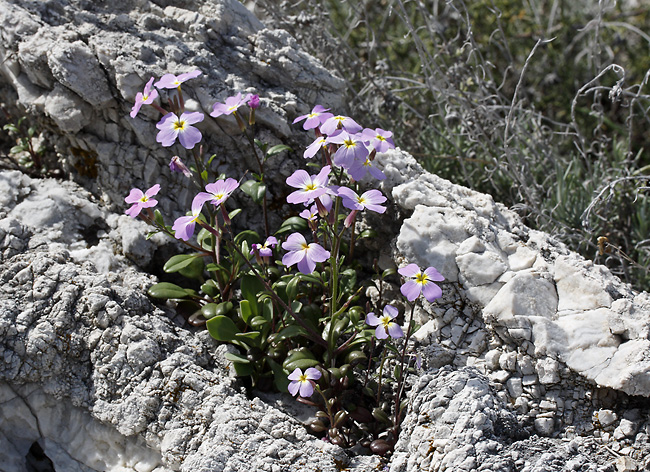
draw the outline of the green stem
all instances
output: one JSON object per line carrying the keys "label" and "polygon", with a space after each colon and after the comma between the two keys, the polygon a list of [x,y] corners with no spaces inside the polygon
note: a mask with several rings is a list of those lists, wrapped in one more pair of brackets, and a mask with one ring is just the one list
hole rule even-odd
{"label": "green stem", "polygon": [[253,273],[264,286],[273,299],[285,310],[290,314],[298,324],[305,329],[308,334],[308,338],[320,345],[327,346],[328,344],[321,336],[294,312],[290,306],[286,304],[265,279],[241,251],[233,241],[227,239],[226,241],[238,254],[245,262],[247,266],[251,269]]}
{"label": "green stem", "polygon": [[410,337],[413,333],[413,317],[415,306],[415,304],[412,304],[407,331],[401,355],[400,364],[400,372],[395,400],[394,418],[393,423],[398,429],[401,417],[400,405],[404,387],[404,362],[406,357],[406,353]]}

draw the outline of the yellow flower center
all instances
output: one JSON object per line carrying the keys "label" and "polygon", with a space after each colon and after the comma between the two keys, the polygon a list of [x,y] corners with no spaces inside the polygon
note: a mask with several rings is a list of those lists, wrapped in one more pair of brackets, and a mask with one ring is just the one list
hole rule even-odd
{"label": "yellow flower center", "polygon": [[319,113],[310,113],[308,116],[308,118],[314,118],[319,116]]}
{"label": "yellow flower center", "polygon": [[174,130],[179,131],[183,131],[186,127],[186,122],[184,121],[179,120],[174,123]]}
{"label": "yellow flower center", "polygon": [[380,320],[383,326],[387,329],[391,323],[392,321],[392,320],[388,315],[384,315]]}
{"label": "yellow flower center", "polygon": [[313,183],[311,183],[305,186],[305,191],[309,191],[316,190],[317,188],[317,186]]}
{"label": "yellow flower center", "polygon": [[425,285],[429,280],[428,276],[425,274],[421,272],[417,274],[415,278],[416,283],[423,285]]}
{"label": "yellow flower center", "polygon": [[345,142],[343,144],[348,148],[356,147],[357,143],[350,138],[347,139],[343,141]]}
{"label": "yellow flower center", "polygon": [[301,244],[302,250],[306,250],[305,251],[309,249],[309,244],[305,243],[303,243]]}
{"label": "yellow flower center", "polygon": [[297,381],[301,383],[309,381],[306,374],[302,374]]}
{"label": "yellow flower center", "polygon": [[141,197],[140,201],[143,202],[147,202],[149,199],[149,197],[145,195],[142,196],[144,197]]}
{"label": "yellow flower center", "polygon": [[386,141],[385,137],[384,137],[380,135],[376,135],[376,139],[380,140],[381,141]]}

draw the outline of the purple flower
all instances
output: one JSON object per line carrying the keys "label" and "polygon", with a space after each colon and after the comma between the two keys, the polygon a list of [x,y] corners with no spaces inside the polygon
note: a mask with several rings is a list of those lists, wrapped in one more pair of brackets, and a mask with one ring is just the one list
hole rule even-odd
{"label": "purple flower", "polygon": [[160,130],[155,140],[160,143],[165,147],[173,145],[177,137],[182,146],[187,149],[192,149],[202,138],[201,132],[196,128],[190,125],[203,121],[204,115],[199,112],[191,112],[187,113],[182,113],[180,117],[173,113],[167,113],[156,126]]}
{"label": "purple flower", "polygon": [[310,208],[306,209],[299,213],[299,216],[303,218],[309,222],[314,221],[315,221],[319,213],[317,205],[312,205]]}
{"label": "purple flower", "polygon": [[303,374],[301,369],[297,368],[287,377],[291,382],[288,387],[289,392],[294,396],[298,393],[300,397],[309,398],[313,394],[315,382],[313,381],[320,379],[321,375],[320,371],[312,367],[306,369],[305,373]]}
{"label": "purple flower", "polygon": [[182,172],[187,178],[191,177],[191,172],[189,168],[184,164],[179,156],[173,156],[169,164],[170,170],[173,172]]}
{"label": "purple flower", "polygon": [[332,113],[325,113],[330,109],[324,107],[320,105],[316,105],[309,114],[300,116],[293,121],[293,125],[294,124],[304,119],[306,119],[305,123],[303,123],[303,129],[307,130],[310,129],[316,128],[322,124],[330,118],[334,116]]}
{"label": "purple flower", "polygon": [[324,166],[317,175],[310,175],[304,170],[300,169],[295,171],[291,176],[286,179],[286,183],[292,187],[300,189],[291,193],[287,198],[287,203],[303,203],[308,202],[328,192],[327,186],[329,179],[328,175],[330,171],[330,166]]}
{"label": "purple flower", "polygon": [[186,241],[190,239],[194,232],[196,222],[199,219],[204,202],[201,199],[199,194],[193,199],[192,206],[192,214],[187,216],[180,217],[176,219],[172,228],[175,233],[175,238]]}
{"label": "purple flower", "polygon": [[361,139],[360,135],[355,134],[351,134],[344,130],[330,136],[325,140],[329,143],[341,144],[339,148],[333,156],[334,163],[345,168],[350,168],[353,164],[355,160],[364,160],[369,155],[369,151]]}
{"label": "purple flower", "polygon": [[199,76],[202,72],[200,70],[196,70],[186,73],[180,74],[178,77],[170,73],[163,75],[160,80],[154,85],[159,88],[171,89],[179,87],[183,83],[188,80]]}
{"label": "purple flower", "polygon": [[152,198],[154,196],[160,191],[160,184],[156,184],[143,193],[140,189],[134,188],[131,190],[129,195],[125,199],[126,203],[134,204],[124,212],[132,218],[136,218],[143,208],[150,208],[157,205],[158,201]]}
{"label": "purple flower", "polygon": [[154,78],[152,76],[145,86],[143,92],[138,92],[136,95],[135,102],[130,113],[131,118],[135,118],[143,104],[151,104],[159,95],[157,89],[152,89],[152,85]]}
{"label": "purple flower", "polygon": [[362,135],[363,139],[369,142],[371,147],[378,152],[386,152],[387,150],[395,148],[395,145],[392,139],[392,131],[386,131],[380,128],[377,128],[374,130],[367,128],[363,130]]}
{"label": "purple flower", "polygon": [[355,160],[352,164],[347,170],[349,174],[354,180],[359,181],[361,180],[369,173],[378,180],[382,180],[386,179],[386,175],[379,169],[373,165],[372,161],[368,158],[359,160]]}
{"label": "purple flower", "polygon": [[245,104],[252,98],[251,94],[246,95],[243,99],[241,93],[237,93],[237,95],[229,97],[225,100],[225,103],[218,102],[214,104],[213,109],[209,116],[216,117],[223,115],[229,115],[236,112],[239,107]]}
{"label": "purple flower", "polygon": [[385,339],[389,336],[394,339],[402,337],[404,334],[402,329],[398,324],[393,321],[398,315],[398,309],[391,305],[386,305],[383,310],[383,315],[380,317],[375,316],[373,312],[369,313],[366,317],[366,323],[371,326],[376,326],[375,336],[379,339]]}
{"label": "purple flower", "polygon": [[248,106],[252,109],[256,109],[260,107],[260,100],[258,95],[257,94],[253,94],[248,101]]}
{"label": "purple flower", "polygon": [[340,187],[337,193],[342,199],[343,206],[349,209],[358,211],[366,209],[380,213],[384,213],[387,208],[380,205],[388,199],[378,190],[374,189],[364,192],[360,197],[356,192],[349,188],[345,187]]}
{"label": "purple flower", "polygon": [[352,118],[344,116],[339,115],[337,116],[333,116],[329,118],[324,122],[320,128],[321,134],[329,135],[333,134],[337,129],[342,129],[350,133],[357,133],[361,131],[362,127],[355,122]]}
{"label": "purple flower", "polygon": [[278,242],[276,238],[270,235],[262,245],[257,243],[253,244],[251,249],[250,254],[254,254],[258,255],[262,257],[269,257],[273,255],[273,249],[277,244]]}
{"label": "purple flower", "polygon": [[322,136],[319,136],[314,142],[308,146],[303,154],[304,158],[310,158],[314,156],[319,150],[327,145],[326,139]]}
{"label": "purple flower", "polygon": [[427,300],[431,302],[442,296],[442,291],[440,287],[433,282],[446,280],[434,267],[428,267],[423,273],[416,264],[410,264],[405,267],[398,269],[398,273],[405,277],[413,278],[404,283],[399,290],[409,301],[413,301],[422,293]]}
{"label": "purple flower", "polygon": [[330,253],[317,243],[307,243],[303,235],[299,233],[292,233],[282,245],[282,248],[288,251],[283,257],[282,264],[287,267],[297,264],[298,270],[304,274],[310,274],[314,271],[317,262],[323,262],[330,257]]}
{"label": "purple flower", "polygon": [[205,188],[207,192],[201,192],[196,197],[201,199],[203,203],[208,202],[212,203],[215,207],[225,202],[232,192],[239,187],[239,182],[231,177],[225,180],[219,180],[213,183],[207,184]]}

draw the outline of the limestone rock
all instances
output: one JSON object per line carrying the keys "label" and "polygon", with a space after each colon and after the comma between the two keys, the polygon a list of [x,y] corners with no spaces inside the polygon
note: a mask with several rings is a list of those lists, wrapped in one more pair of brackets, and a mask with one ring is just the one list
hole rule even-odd
{"label": "limestone rock", "polygon": [[[302,50],[285,31],[268,29],[237,0],[221,0],[174,2],[87,2],[80,0],[59,0],[47,3],[0,0],[0,98],[9,106],[23,108],[57,136],[54,144],[67,170],[119,213],[124,210],[124,199],[132,187],[147,188],[159,182],[168,198],[160,205],[165,211],[184,214],[192,199],[182,178],[171,174],[167,166],[174,153],[192,159],[179,145],[164,149],[155,140],[158,113],[144,108],[136,119],[128,117],[136,95],[152,76],[159,78],[166,73],[178,74],[199,68],[203,75],[183,85],[188,109],[209,115],[214,104],[238,92],[259,93],[263,105],[257,115],[261,138],[275,145],[281,139],[290,144],[290,119],[309,110],[318,102],[341,110],[343,83]],[[215,120],[207,115],[202,128],[207,156],[215,152],[218,171],[238,178],[256,161],[236,141],[245,142],[231,116]],[[268,164],[269,174],[282,183],[287,176],[278,173],[279,161]],[[284,158],[283,173],[293,170]],[[270,185],[271,196],[283,197]],[[296,162],[301,163],[303,157],[295,154]],[[307,138],[294,138],[299,144]]]}

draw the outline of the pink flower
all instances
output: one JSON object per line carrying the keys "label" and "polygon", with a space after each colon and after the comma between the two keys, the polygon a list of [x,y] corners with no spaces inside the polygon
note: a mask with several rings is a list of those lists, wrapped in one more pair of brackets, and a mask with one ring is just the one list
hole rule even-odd
{"label": "pink flower", "polygon": [[196,128],[190,125],[203,121],[204,115],[199,112],[191,112],[187,113],[182,113],[180,117],[173,113],[167,113],[156,126],[160,130],[155,140],[160,143],[165,147],[173,145],[177,138],[182,146],[187,149],[192,149],[202,138],[201,132]]}
{"label": "pink flower", "polygon": [[351,134],[344,130],[343,130],[333,135],[329,136],[325,142],[339,144],[341,145],[334,155],[333,159],[334,163],[345,168],[350,168],[356,160],[364,160],[369,155],[369,151],[363,142],[360,135],[355,134]]}
{"label": "pink flower", "polygon": [[204,202],[197,196],[193,199],[192,206],[192,214],[187,216],[180,217],[176,219],[172,228],[175,233],[175,238],[186,241],[190,239],[194,232],[196,222],[199,219]]}
{"label": "pink flower", "polygon": [[300,116],[293,121],[293,125],[294,124],[302,120],[307,119],[303,125],[303,129],[307,130],[310,129],[316,128],[322,124],[328,119],[334,116],[332,113],[325,113],[330,109],[324,107],[320,105],[316,105],[309,114]]}
{"label": "pink flower", "polygon": [[368,209],[375,212],[382,213],[386,212],[386,207],[381,206],[387,199],[379,190],[373,189],[365,192],[360,196],[350,188],[344,187],[340,187],[337,193],[342,199],[343,206],[349,209],[358,211]]}
{"label": "pink flower", "polygon": [[288,251],[283,257],[282,264],[287,267],[297,264],[298,270],[304,274],[311,274],[315,269],[317,262],[323,262],[330,257],[330,253],[317,243],[307,243],[303,235],[299,233],[292,233],[282,245],[282,248]]}
{"label": "pink flower", "polygon": [[320,136],[311,144],[307,147],[303,155],[304,158],[310,158],[317,154],[318,151],[327,145],[325,137]]}
{"label": "pink flower", "polygon": [[125,202],[128,203],[133,204],[130,208],[126,210],[126,214],[132,218],[136,218],[143,208],[150,208],[157,205],[158,201],[152,198],[154,196],[160,191],[160,185],[156,184],[143,193],[140,189],[134,188],[131,190],[129,195],[125,198]]}
{"label": "pink flower", "polygon": [[291,176],[286,179],[286,183],[292,187],[300,189],[291,193],[287,198],[287,203],[303,203],[308,202],[330,191],[327,187],[329,178],[330,166],[324,166],[317,175],[310,175],[304,170],[300,169],[294,172]]}
{"label": "pink flower", "polygon": [[309,398],[313,394],[315,383],[314,381],[320,379],[321,375],[322,375],[320,371],[312,367],[306,369],[304,375],[301,369],[297,368],[287,377],[291,382],[288,387],[289,392],[294,396],[298,393],[300,397]]}
{"label": "pink flower", "polygon": [[278,242],[276,238],[270,235],[263,244],[254,243],[250,252],[251,255],[255,255],[257,261],[261,266],[264,261],[268,261],[268,258],[273,255],[273,249],[277,244]]}
{"label": "pink flower", "polygon": [[249,100],[248,101],[248,106],[252,109],[256,109],[260,107],[260,100],[258,94],[253,94],[255,95],[251,95]]}
{"label": "pink flower", "polygon": [[366,323],[371,326],[376,326],[375,336],[379,339],[385,339],[389,336],[394,339],[402,337],[404,334],[402,329],[398,324],[393,321],[398,315],[398,310],[394,306],[386,305],[383,310],[383,315],[380,317],[375,316],[373,312],[369,313],[366,317]]}
{"label": "pink flower", "polygon": [[251,94],[246,95],[243,99],[241,93],[237,93],[237,95],[229,97],[225,100],[225,103],[220,103],[218,102],[214,104],[213,109],[209,116],[216,117],[223,115],[229,115],[237,111],[239,107],[245,104],[252,98]]}
{"label": "pink flower", "polygon": [[151,104],[159,95],[157,89],[152,89],[152,85],[154,78],[152,76],[145,86],[143,92],[138,92],[136,95],[135,102],[130,113],[131,118],[135,118],[143,104]]}
{"label": "pink flower", "polygon": [[225,202],[232,192],[239,187],[239,182],[231,177],[225,180],[219,180],[213,183],[207,184],[205,188],[207,192],[201,192],[196,196],[204,202],[211,202],[215,207]]}
{"label": "pink flower", "polygon": [[364,158],[366,159],[355,160],[349,168],[347,169],[348,173],[354,180],[359,181],[363,179],[369,173],[378,180],[382,180],[386,179],[386,175],[383,172],[373,165],[373,162],[368,158]]}
{"label": "pink flower", "polygon": [[200,70],[196,70],[186,73],[180,74],[178,77],[170,73],[163,75],[160,80],[154,85],[159,88],[171,89],[179,87],[183,83],[188,80],[199,76],[202,72]]}
{"label": "pink flower", "polygon": [[321,125],[320,130],[323,134],[327,135],[331,135],[338,129],[342,129],[350,133],[357,133],[361,131],[362,127],[351,118],[345,116],[337,115],[329,118]]}
{"label": "pink flower", "polygon": [[413,278],[404,283],[399,290],[409,301],[413,301],[422,293],[427,300],[431,302],[442,296],[442,289],[433,281],[442,281],[446,279],[433,267],[428,267],[423,273],[416,264],[410,264],[405,267],[398,269],[398,273],[405,277]]}
{"label": "pink flower", "polygon": [[384,130],[380,128],[376,128],[374,131],[368,128],[365,128],[362,133],[362,138],[366,140],[370,143],[370,146],[378,152],[386,152],[387,150],[395,148],[395,145],[392,139],[392,132]]}

